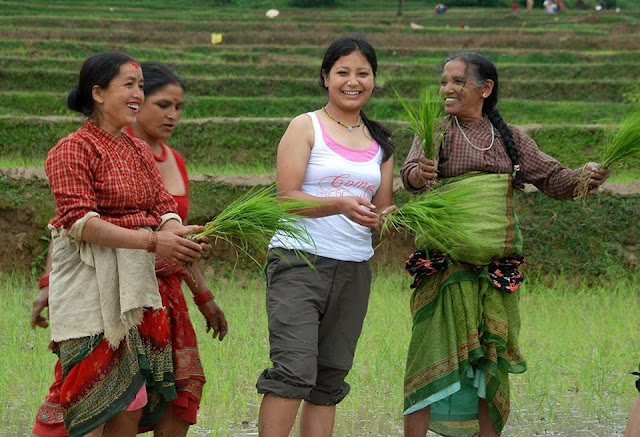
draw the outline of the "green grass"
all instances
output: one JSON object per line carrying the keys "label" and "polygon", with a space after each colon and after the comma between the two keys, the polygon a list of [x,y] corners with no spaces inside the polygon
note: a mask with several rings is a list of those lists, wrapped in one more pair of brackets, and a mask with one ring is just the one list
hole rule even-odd
{"label": "green grass", "polygon": [[[261,76],[244,76],[240,74],[234,76],[212,77],[182,76],[187,88],[193,95],[203,97],[249,97],[259,98],[299,96],[314,97],[322,93],[315,73],[297,77]],[[501,81],[501,97],[508,99],[531,100],[594,102],[619,102],[623,100],[623,94],[635,84],[635,79],[616,80],[576,79],[565,80],[543,78],[537,79],[513,80],[509,79]],[[19,89],[25,92],[49,92],[53,93],[68,92],[77,81],[77,72],[66,71],[34,70],[23,68],[1,68],[0,73],[0,91],[9,92]],[[430,75],[414,73],[418,78],[384,76],[383,84],[376,92],[376,98],[395,98],[394,89],[404,97],[416,98],[424,87],[436,87],[439,75],[432,71]]]}
{"label": "green grass", "polygon": [[[316,83],[320,59],[327,44],[338,35],[361,31],[374,43],[379,57],[379,89],[365,109],[371,118],[381,120],[395,131],[397,166],[404,161],[412,136],[402,129],[403,110],[390,92],[391,84],[411,100],[424,85],[436,85],[443,59],[453,50],[463,47],[484,52],[497,64],[502,84],[500,109],[507,122],[518,125],[541,123],[545,126],[530,133],[541,149],[572,168],[601,156],[605,130],[584,126],[596,123],[614,126],[638,108],[631,97],[638,74],[640,3],[634,0],[618,0],[622,13],[570,10],[553,17],[539,9],[513,18],[509,9],[452,8],[440,17],[422,0],[405,0],[405,16],[395,17],[396,1],[368,0],[366,4],[339,0],[336,9],[310,10],[290,8],[287,0],[234,0],[237,6],[222,6],[208,0],[112,0],[108,4],[77,0],[30,1],[0,0],[0,167],[41,166],[48,149],[82,122],[77,118],[49,121],[14,117],[77,115],[65,109],[65,97],[84,58],[109,48],[127,51],[139,60],[168,61],[184,77],[189,88],[183,122],[170,141],[186,158],[191,174],[239,175],[238,185],[204,180],[192,183],[191,223],[203,223],[239,196],[263,174],[274,172],[276,146],[291,117],[323,105],[327,99]],[[505,435],[525,437],[551,433],[566,435],[621,435],[627,410],[636,394],[629,372],[637,368],[638,282],[640,195],[622,197],[600,194],[583,202],[556,202],[539,193],[517,196],[517,210],[525,240],[528,282],[521,294],[523,327],[521,341],[530,371],[513,379],[513,413]],[[221,247],[205,272],[230,321],[231,334],[221,343],[205,337],[202,317],[192,308],[207,376],[200,422],[190,435],[232,436],[254,432],[259,400],[253,385],[260,371],[269,364],[262,277],[257,271],[229,270],[230,257]],[[410,324],[408,317],[409,277],[399,272],[411,242],[394,240],[378,249],[374,265],[391,267],[376,274],[369,313],[349,380],[354,391],[339,408],[336,436],[401,435],[401,383]],[[0,437],[27,434],[37,407],[50,382],[54,357],[46,351],[48,332],[27,329],[28,314],[35,291],[34,280],[20,273],[0,273],[0,348],[6,355],[0,363]],[[16,252],[37,255],[46,247],[45,224],[55,211],[45,181],[0,179],[0,207],[33,224]],[[640,164],[636,158],[628,168],[613,169],[611,181],[637,182]],[[209,43],[209,32],[224,32],[223,44],[214,47]],[[274,6],[282,11],[277,20],[265,19],[264,11]],[[410,195],[400,190],[393,200],[401,205]],[[42,269],[42,260],[34,255],[33,272]],[[410,30],[410,21],[425,26],[421,31]],[[234,118],[195,121],[213,117]]]}
{"label": "green grass", "polygon": [[[172,67],[184,78],[190,78],[197,81],[205,78],[252,77],[312,78],[320,71],[315,58],[303,63],[298,60],[283,56],[276,63],[256,62],[251,63],[241,62],[226,62],[218,57],[213,59],[169,61]],[[535,77],[541,80],[559,79],[564,80],[577,79],[583,81],[587,79],[601,80],[615,75],[616,80],[626,80],[636,78],[640,63],[630,59],[624,62],[554,63],[544,63],[506,62],[500,63],[500,77],[512,80],[530,80]],[[18,56],[0,56],[0,67],[3,71],[27,69],[31,72],[48,72],[55,78],[66,73],[76,77],[84,59],[80,56],[66,59],[39,57],[35,65],[32,57]],[[425,82],[436,83],[441,71],[442,58],[437,57],[428,62],[414,63],[383,62],[378,72],[378,82],[387,78],[408,78],[423,77]],[[29,77],[22,77],[22,80],[33,80]],[[147,60],[141,57],[140,61]],[[29,87],[33,88],[30,82]]]}
{"label": "green grass", "polygon": [[[636,393],[629,372],[636,369],[639,359],[634,336],[640,304],[633,287],[640,278],[615,279],[606,286],[591,287],[558,277],[552,288],[536,280],[529,281],[521,292],[522,333],[520,342],[528,365],[528,372],[511,377],[513,387],[512,416],[505,435],[528,437],[542,431],[575,431],[586,424],[599,436],[623,428],[626,413]],[[204,272],[229,322],[230,333],[222,343],[212,339],[205,334],[203,319],[191,302],[191,314],[200,345],[200,353],[208,380],[204,390],[198,425],[192,428],[190,435],[233,436],[255,431],[259,398],[254,386],[260,371],[269,365],[263,278],[256,272],[209,269]],[[375,273],[369,310],[357,351],[353,369],[347,379],[353,391],[338,408],[336,436],[400,435],[403,369],[410,328],[408,276],[400,272],[402,260],[397,259],[389,269]],[[3,424],[2,436],[14,436],[28,431],[38,406],[51,381],[55,358],[47,349],[49,331],[28,329],[28,320],[32,299],[35,295],[35,282],[23,274],[3,274],[0,278],[0,310],[5,315],[0,321],[0,345],[6,357],[0,363],[0,419]],[[22,381],[17,389],[15,380]]]}
{"label": "green grass", "polygon": [[[499,105],[501,112],[508,123],[519,125],[532,123],[543,124],[573,124],[577,125],[605,123],[614,124],[637,109],[637,104],[617,102],[594,102],[527,100],[502,98]],[[326,96],[320,91],[311,96],[281,97],[262,98],[258,97],[241,97],[211,96],[201,97],[190,95],[183,111],[183,120],[198,118],[223,117],[243,118],[276,118],[289,120],[300,114],[302,107],[312,111],[326,103]],[[6,117],[51,116],[65,116],[76,117],[80,115],[66,109],[66,93],[18,92],[0,92],[0,122]],[[404,120],[403,110],[399,102],[394,98],[381,98],[374,96],[364,109],[370,117],[379,121]]]}
{"label": "green grass", "polygon": [[[288,124],[288,119],[277,119],[257,120],[253,119],[230,120],[223,119],[203,123],[191,122],[184,120],[169,142],[185,157],[191,173],[228,174],[261,174],[274,172],[277,145]],[[48,150],[68,133],[77,129],[82,123],[81,118],[65,121],[40,121],[6,119],[0,118],[0,146],[4,152],[0,160],[1,167],[18,167],[24,164],[42,166]],[[605,130],[601,128],[547,126],[533,130],[530,135],[537,143],[541,150],[557,159],[566,166],[576,168],[591,160],[597,160],[602,154],[605,138]],[[408,132],[407,125],[399,122],[386,122],[394,133],[392,137],[396,145],[396,169],[400,168],[411,144],[412,134]],[[614,169],[611,180],[638,180],[638,170],[640,166],[640,158],[631,158],[627,168]],[[370,113],[375,114],[377,109],[374,105]],[[505,118],[510,121],[509,112],[505,112]],[[296,102],[292,100],[286,104]],[[405,116],[400,113],[399,118]]]}

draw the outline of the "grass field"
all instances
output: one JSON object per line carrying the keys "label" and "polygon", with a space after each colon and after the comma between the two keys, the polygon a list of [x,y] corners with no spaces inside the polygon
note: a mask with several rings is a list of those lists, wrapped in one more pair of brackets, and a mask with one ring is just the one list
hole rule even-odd
{"label": "grass field", "polygon": [[[542,150],[572,168],[599,157],[605,132],[616,127],[623,117],[640,108],[640,3],[635,0],[617,0],[621,11],[576,10],[572,5],[562,14],[548,15],[540,8],[513,16],[510,9],[450,8],[444,16],[434,15],[431,1],[405,0],[404,16],[396,17],[396,0],[338,1],[338,7],[320,10],[291,8],[286,0],[155,0],[95,2],[87,0],[0,0],[0,170],[42,166],[48,149],[83,121],[65,107],[65,100],[84,58],[107,49],[125,50],[141,62],[150,60],[170,63],[185,80],[188,90],[183,119],[170,143],[184,155],[193,176],[191,222],[203,222],[274,168],[276,146],[291,117],[321,107],[327,99],[318,85],[320,59],[326,46],[339,35],[361,33],[373,43],[379,56],[378,88],[365,111],[393,129],[399,168],[411,144],[401,106],[393,96],[392,85],[411,101],[421,88],[436,86],[443,61],[452,50],[481,50],[497,64],[501,81],[500,109],[506,121],[525,129]],[[528,255],[529,280],[521,295],[523,327],[521,341],[530,370],[512,378],[512,414],[504,436],[621,437],[634,393],[632,371],[637,368],[640,297],[640,195],[601,194],[585,203],[553,201],[538,193],[517,195],[517,206]],[[33,275],[41,270],[47,223],[54,209],[45,181],[0,176],[0,223],[9,243],[0,248],[1,266],[21,265],[22,270],[0,274],[0,437],[28,435],[35,412],[51,381],[54,356],[46,351],[49,331],[28,329],[28,316],[35,289]],[[229,257],[209,261],[206,275],[232,326],[229,336],[223,343],[206,338],[202,320],[194,307],[192,314],[208,379],[199,420],[189,434],[228,437],[255,435],[259,398],[254,387],[257,376],[269,364],[262,275],[254,271],[230,268]],[[410,329],[408,277],[401,273],[401,259],[410,243],[395,240],[376,254],[376,265],[387,267],[375,273],[370,309],[349,380],[354,390],[338,410],[336,437],[401,436],[402,377]],[[613,168],[611,182],[640,185],[640,159],[625,168]],[[274,6],[282,11],[277,19],[266,19],[264,12]],[[210,44],[211,33],[222,33],[222,44]],[[394,201],[401,204],[409,195],[399,190]]]}
{"label": "grass field", "polygon": [[[529,437],[537,435],[614,437],[621,435],[634,393],[633,377],[627,373],[637,368],[637,338],[634,333],[640,328],[637,316],[640,306],[636,288],[639,277],[634,276],[605,286],[586,286],[558,277],[552,287],[534,278],[521,291],[522,332],[521,343],[528,365],[527,373],[512,376],[513,395],[511,419],[504,435],[510,437]],[[205,335],[203,318],[192,305],[191,312],[201,348],[201,355],[207,378],[198,424],[189,435],[234,436],[255,435],[259,399],[254,386],[259,373],[268,365],[268,336],[264,306],[264,280],[256,273],[225,270],[208,269],[206,276],[230,322],[230,334],[223,342],[213,341]],[[402,377],[410,329],[408,276],[401,275],[399,262],[391,269],[376,272],[370,307],[353,369],[348,378],[353,390],[338,410],[336,437],[401,436]],[[46,352],[49,331],[28,329],[28,316],[35,289],[34,282],[21,274],[3,274],[0,278],[0,312],[5,315],[0,321],[0,347],[5,357],[0,361],[1,437],[26,435],[42,398],[51,382],[54,355]]]}

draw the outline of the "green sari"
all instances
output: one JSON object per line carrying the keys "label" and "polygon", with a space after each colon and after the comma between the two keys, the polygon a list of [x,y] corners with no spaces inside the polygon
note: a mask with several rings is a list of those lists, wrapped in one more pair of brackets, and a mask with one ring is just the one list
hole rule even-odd
{"label": "green sari", "polygon": [[464,246],[450,248],[447,269],[425,279],[412,295],[410,303],[413,319],[413,326],[407,361],[404,388],[405,395],[404,406],[406,415],[426,407],[431,406],[430,430],[445,436],[474,436],[479,432],[478,415],[478,401],[480,397],[487,399],[491,419],[496,430],[501,433],[510,411],[509,373],[523,373],[527,368],[518,346],[520,323],[518,304],[519,293],[506,293],[496,288],[488,276],[485,268],[475,270],[462,263],[485,266],[495,259],[522,254],[522,240],[513,206],[513,192],[510,175],[501,174],[471,173],[447,180],[438,190],[454,189],[459,184],[474,184],[476,194],[468,200],[476,216],[463,225],[469,240]]}

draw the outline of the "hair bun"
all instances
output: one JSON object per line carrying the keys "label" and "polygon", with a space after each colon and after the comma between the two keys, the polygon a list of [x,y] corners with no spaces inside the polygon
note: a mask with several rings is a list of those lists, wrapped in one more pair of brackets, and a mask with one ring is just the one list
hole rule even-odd
{"label": "hair bun", "polygon": [[69,92],[67,98],[67,107],[72,110],[78,112],[82,112],[82,105],[80,99],[80,91],[79,86],[75,85]]}

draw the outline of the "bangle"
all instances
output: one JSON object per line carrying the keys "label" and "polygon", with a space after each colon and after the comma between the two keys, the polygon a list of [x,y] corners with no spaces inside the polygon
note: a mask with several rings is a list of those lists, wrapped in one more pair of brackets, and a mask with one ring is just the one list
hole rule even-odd
{"label": "bangle", "polygon": [[149,232],[147,244],[146,251],[152,253],[156,252],[157,241],[158,235],[157,237],[157,232]]}
{"label": "bangle", "polygon": [[39,289],[41,289],[49,286],[49,276],[50,275],[46,274],[39,279],[38,283]]}
{"label": "bangle", "polygon": [[199,306],[214,299],[214,297],[211,291],[209,290],[205,290],[197,293],[193,295],[194,302]]}

